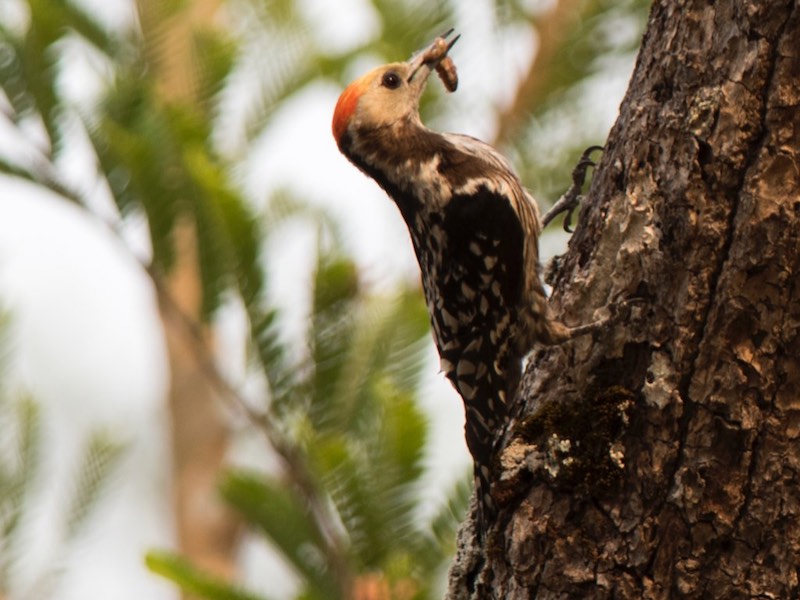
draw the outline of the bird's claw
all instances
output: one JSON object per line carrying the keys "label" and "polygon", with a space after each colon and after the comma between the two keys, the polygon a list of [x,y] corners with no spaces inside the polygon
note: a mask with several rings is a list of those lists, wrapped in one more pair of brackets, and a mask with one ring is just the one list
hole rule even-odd
{"label": "bird's claw", "polygon": [[645,298],[638,296],[629,296],[617,302],[610,304],[608,308],[609,312],[609,320],[614,322],[625,321],[630,321],[634,316],[634,308],[642,308],[646,302]]}
{"label": "bird's claw", "polygon": [[645,298],[632,296],[625,298],[618,302],[613,302],[606,307],[607,315],[587,324],[569,328],[569,339],[585,335],[592,335],[601,330],[609,326],[622,322],[629,324],[633,321],[639,320],[641,311],[634,311],[635,308],[641,308],[646,302]]}
{"label": "bird's claw", "polygon": [[595,145],[588,148],[584,151],[579,160],[572,173],[572,184],[568,189],[542,218],[542,228],[546,227],[556,216],[563,212],[567,212],[563,222],[563,227],[565,231],[572,233],[571,224],[572,216],[576,208],[579,207],[583,198],[581,191],[586,179],[587,171],[590,166],[593,167],[597,164],[590,158],[592,153],[604,147]]}

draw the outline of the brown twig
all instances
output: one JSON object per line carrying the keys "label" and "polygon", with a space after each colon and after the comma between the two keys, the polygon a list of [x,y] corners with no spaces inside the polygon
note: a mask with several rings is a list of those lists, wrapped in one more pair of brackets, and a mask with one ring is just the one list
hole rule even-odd
{"label": "brown twig", "polygon": [[541,17],[531,21],[536,30],[539,43],[534,57],[527,72],[519,85],[514,99],[507,109],[499,114],[497,133],[493,145],[501,145],[508,142],[519,129],[522,122],[541,104],[557,63],[557,56],[574,24],[583,14],[582,5],[586,4],[585,0],[559,0],[551,10]]}

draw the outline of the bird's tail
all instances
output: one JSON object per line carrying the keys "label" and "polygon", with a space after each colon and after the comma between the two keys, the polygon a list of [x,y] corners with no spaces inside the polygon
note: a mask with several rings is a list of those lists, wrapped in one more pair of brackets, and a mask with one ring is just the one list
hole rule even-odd
{"label": "bird's tail", "polygon": [[[474,386],[470,401],[465,401],[466,416],[465,423],[465,436],[467,445],[474,462],[474,477],[477,505],[476,524],[480,532],[485,532],[496,519],[498,510],[497,505],[491,493],[491,484],[494,477],[492,466],[494,462],[497,449],[496,444],[506,424],[510,401],[515,393],[520,378],[520,366],[515,362],[507,365],[505,360],[500,359],[490,362],[492,366],[484,377],[476,377],[468,382]],[[462,379],[456,378],[456,387],[461,392]]]}
{"label": "bird's tail", "polygon": [[491,482],[489,469],[486,465],[481,465],[476,462],[474,465],[474,480],[476,501],[476,508],[475,523],[478,536],[482,538],[490,525],[496,520],[497,512],[497,506],[495,501],[491,494]]}

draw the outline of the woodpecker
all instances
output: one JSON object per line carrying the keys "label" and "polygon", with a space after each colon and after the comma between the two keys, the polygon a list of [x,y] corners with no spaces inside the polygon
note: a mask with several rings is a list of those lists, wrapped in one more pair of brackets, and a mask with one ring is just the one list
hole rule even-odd
{"label": "woodpecker", "polygon": [[421,273],[423,289],[442,370],[463,399],[466,419],[465,438],[473,459],[478,503],[478,520],[485,525],[497,512],[490,490],[494,445],[504,426],[520,380],[522,361],[535,343],[558,344],[576,333],[550,315],[538,259],[539,211],[533,198],[528,194],[508,161],[492,147],[467,135],[434,132],[423,125],[419,115],[419,100],[431,73],[437,69],[449,91],[457,84],[453,62],[447,54],[459,37],[446,41],[452,30],[407,60],[378,67],[351,83],[338,98],[331,127],[339,149],[354,165],[377,182],[395,202],[408,228]]}

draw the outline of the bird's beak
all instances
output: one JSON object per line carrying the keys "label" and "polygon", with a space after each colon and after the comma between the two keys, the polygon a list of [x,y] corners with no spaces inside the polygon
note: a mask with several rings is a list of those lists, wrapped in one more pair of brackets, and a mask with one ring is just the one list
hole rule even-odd
{"label": "bird's beak", "polygon": [[437,65],[445,58],[452,47],[461,35],[457,35],[448,41],[447,38],[453,34],[454,28],[450,30],[438,37],[430,44],[426,47],[415,53],[407,63],[410,67],[408,79],[408,83],[417,89],[421,93],[430,74]]}

